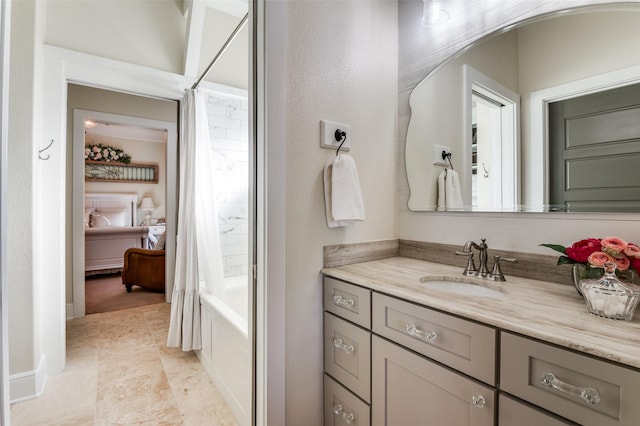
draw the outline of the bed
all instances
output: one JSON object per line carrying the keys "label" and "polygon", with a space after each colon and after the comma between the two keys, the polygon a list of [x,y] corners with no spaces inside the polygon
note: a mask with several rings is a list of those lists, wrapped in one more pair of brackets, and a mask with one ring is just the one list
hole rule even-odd
{"label": "bed", "polygon": [[146,248],[148,244],[148,236],[149,228],[145,226],[137,226],[137,193],[85,193],[84,210],[85,248],[85,274],[109,273],[121,271],[124,263],[123,256],[125,251],[130,247]]}

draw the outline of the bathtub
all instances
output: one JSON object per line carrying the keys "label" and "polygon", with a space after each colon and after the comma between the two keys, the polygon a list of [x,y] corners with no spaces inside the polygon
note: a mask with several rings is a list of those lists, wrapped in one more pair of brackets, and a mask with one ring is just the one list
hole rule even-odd
{"label": "bathtub", "polygon": [[240,426],[249,425],[251,417],[251,349],[248,337],[248,290],[249,284],[247,276],[226,278],[223,288],[218,290],[216,295],[202,292],[200,296],[201,309],[202,349],[195,352],[220,393],[235,416]]}

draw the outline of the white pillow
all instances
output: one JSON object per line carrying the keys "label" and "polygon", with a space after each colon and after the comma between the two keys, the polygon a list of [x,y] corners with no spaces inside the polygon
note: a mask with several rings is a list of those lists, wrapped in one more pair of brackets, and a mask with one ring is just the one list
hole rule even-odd
{"label": "white pillow", "polygon": [[97,212],[93,212],[91,215],[91,221],[90,225],[93,227],[105,227],[109,226],[120,227],[124,227],[129,226],[127,214],[126,210],[117,209],[119,210],[101,210]]}

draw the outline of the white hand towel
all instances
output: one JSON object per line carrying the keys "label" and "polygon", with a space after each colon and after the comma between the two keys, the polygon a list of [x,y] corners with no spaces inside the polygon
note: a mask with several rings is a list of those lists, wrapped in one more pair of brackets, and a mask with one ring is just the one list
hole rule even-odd
{"label": "white hand towel", "polygon": [[437,209],[442,211],[446,209],[445,185],[445,182],[447,173],[447,169],[444,169],[438,177],[437,190],[438,201],[437,202]]}
{"label": "white hand towel", "polygon": [[356,221],[363,221],[365,217],[364,204],[356,168],[355,163],[350,156],[343,154],[333,157],[325,164],[323,180],[324,184],[325,206],[328,227],[332,228],[342,226],[351,226]]}
{"label": "white hand towel", "polygon": [[454,170],[449,170],[445,181],[446,203],[447,208],[455,208],[460,209],[464,207],[461,192],[458,173]]}
{"label": "white hand towel", "polygon": [[438,210],[451,209],[460,209],[464,207],[461,192],[458,173],[454,170],[448,169],[444,169],[438,178]]}
{"label": "white hand towel", "polygon": [[331,185],[332,179],[332,171],[334,158],[330,158],[325,165],[323,175],[324,193],[325,207],[325,211],[327,220],[327,224],[329,228],[335,228],[341,226],[346,226],[340,224],[340,222],[333,219],[332,210],[332,189]]}
{"label": "white hand towel", "polygon": [[339,154],[333,162],[332,179],[332,212],[334,220],[343,221],[363,221],[365,218],[365,212],[363,199],[359,180],[354,160],[351,156],[344,154]]}

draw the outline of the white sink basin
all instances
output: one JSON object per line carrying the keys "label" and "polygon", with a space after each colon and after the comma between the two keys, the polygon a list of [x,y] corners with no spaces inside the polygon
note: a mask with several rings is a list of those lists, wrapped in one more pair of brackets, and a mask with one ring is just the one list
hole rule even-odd
{"label": "white sink basin", "polygon": [[501,288],[491,281],[484,282],[479,279],[475,280],[467,277],[430,276],[429,276],[420,278],[420,282],[431,288],[441,291],[467,296],[487,297],[496,298],[501,298],[505,296]]}

